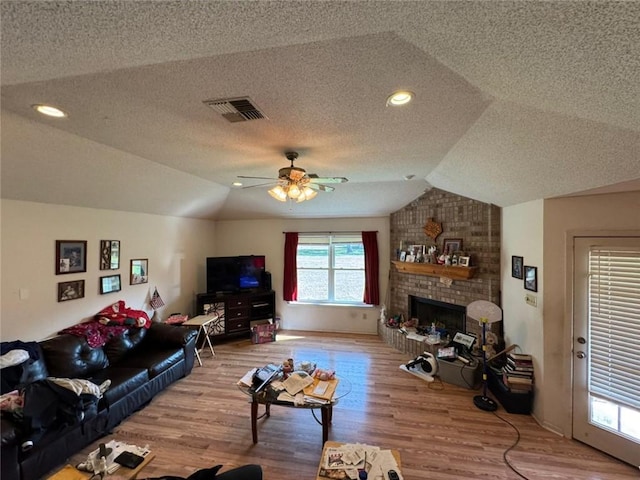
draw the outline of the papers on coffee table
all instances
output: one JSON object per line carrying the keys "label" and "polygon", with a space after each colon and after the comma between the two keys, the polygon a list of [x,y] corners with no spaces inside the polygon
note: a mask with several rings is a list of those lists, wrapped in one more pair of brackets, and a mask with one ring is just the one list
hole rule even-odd
{"label": "papers on coffee table", "polygon": [[282,384],[288,394],[295,395],[301,391],[306,387],[314,383],[314,378],[304,372],[293,372],[287,379],[282,382]]}
{"label": "papers on coffee table", "polygon": [[330,478],[358,479],[358,470],[365,470],[369,480],[387,480],[387,472],[394,469],[402,480],[402,475],[391,450],[383,450],[378,447],[364,444],[357,443],[355,444],[344,444],[338,447],[329,447],[325,449],[325,453],[318,476]]}

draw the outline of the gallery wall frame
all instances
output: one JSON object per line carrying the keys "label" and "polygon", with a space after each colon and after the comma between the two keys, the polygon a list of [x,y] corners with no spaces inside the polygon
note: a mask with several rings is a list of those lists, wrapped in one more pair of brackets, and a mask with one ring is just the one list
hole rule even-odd
{"label": "gallery wall frame", "polygon": [[62,282],[58,282],[58,290],[57,301],[61,302],[83,298],[84,298],[85,294],[85,280],[72,280],[74,281]]}
{"label": "gallery wall frame", "polygon": [[116,292],[121,290],[121,278],[120,274],[115,274],[117,275],[112,275],[100,277],[100,294],[104,294]]}
{"label": "gallery wall frame", "polygon": [[539,291],[538,290],[537,267],[533,266],[529,266],[525,265],[524,268],[524,288],[531,291],[535,292]]}
{"label": "gallery wall frame", "polygon": [[511,272],[512,277],[519,279],[523,279],[523,257],[521,256],[512,256],[512,274]]}
{"label": "gallery wall frame", "polygon": [[148,259],[130,259],[130,285],[134,285],[148,283]]}
{"label": "gallery wall frame", "polygon": [[56,240],[56,275],[75,273],[86,272],[87,241],[81,240]]}
{"label": "gallery wall frame", "polygon": [[120,240],[100,240],[100,270],[116,270],[120,268]]}

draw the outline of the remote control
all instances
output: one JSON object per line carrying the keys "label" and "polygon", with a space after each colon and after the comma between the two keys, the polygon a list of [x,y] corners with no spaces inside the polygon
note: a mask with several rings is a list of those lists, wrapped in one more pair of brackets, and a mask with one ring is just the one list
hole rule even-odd
{"label": "remote control", "polygon": [[388,472],[388,476],[389,480],[399,480],[399,477],[396,471],[394,470],[389,470]]}

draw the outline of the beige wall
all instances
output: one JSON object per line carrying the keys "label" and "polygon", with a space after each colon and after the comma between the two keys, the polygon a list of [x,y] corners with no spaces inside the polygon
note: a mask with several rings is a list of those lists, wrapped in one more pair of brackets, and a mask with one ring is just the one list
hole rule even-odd
{"label": "beige wall", "polygon": [[[378,230],[380,258],[380,288],[383,301],[386,292],[389,264],[389,218],[244,221],[217,222],[8,200],[2,200],[0,204],[2,220],[1,243],[1,278],[0,337],[2,341],[17,340],[39,340],[54,334],[63,328],[88,319],[104,307],[118,300],[124,300],[130,308],[149,310],[148,300],[151,291],[156,285],[166,305],[159,312],[162,320],[172,312],[194,313],[195,294],[205,291],[205,257],[247,254],[264,254],[267,258],[267,267],[272,274],[277,301],[276,309],[287,329],[354,332],[375,334],[379,311],[377,307],[362,307],[290,305],[282,301],[282,275],[284,231],[349,231]],[[55,240],[87,240],[87,272],[55,276]],[[99,271],[99,241],[104,239],[121,240],[121,262],[119,271]],[[85,279],[85,298],[57,303],[57,282]],[[149,258],[149,284],[129,286],[129,261],[133,258]],[[99,277],[110,274],[121,274],[122,290],[118,293],[99,295]]]}
{"label": "beige wall", "polygon": [[[149,293],[156,285],[166,305],[158,311],[163,319],[171,312],[192,312],[194,305],[194,295],[205,287],[204,263],[206,257],[215,254],[215,222],[208,221],[7,200],[2,200],[0,204],[2,221],[1,242],[1,282],[0,335],[1,341],[43,339],[66,327],[87,319],[107,305],[123,299],[130,308],[148,309]],[[55,240],[87,240],[87,273],[55,275]],[[120,270],[99,271],[99,242],[104,239],[121,240]],[[85,279],[85,298],[57,303],[57,282]],[[147,258],[149,262],[149,283],[133,286],[129,285],[129,261],[133,258]],[[122,288],[121,292],[99,295],[99,277],[110,274],[121,274]]]}
{"label": "beige wall", "polygon": [[[539,419],[543,408],[543,397],[539,393],[544,387],[545,372],[544,368],[543,331],[543,297],[545,284],[542,282],[543,260],[543,201],[539,200],[502,209],[501,271],[502,285],[502,301],[505,341],[506,345],[517,344],[521,353],[529,353],[533,356],[536,382],[533,414]],[[511,276],[511,256],[522,256],[526,265],[538,267],[538,292],[532,292],[524,289],[524,281]],[[536,296],[537,307],[530,306],[524,302],[526,293]]]}
{"label": "beige wall", "polygon": [[288,329],[361,333],[376,334],[379,310],[373,307],[317,306],[287,303],[282,300],[284,237],[283,232],[290,231],[306,232],[319,231],[329,232],[354,231],[378,231],[378,243],[380,258],[380,286],[381,302],[385,299],[390,262],[389,253],[389,217],[373,217],[368,218],[286,220],[279,219],[246,221],[221,221],[216,223],[216,255],[221,256],[248,254],[265,254],[267,270],[271,272],[273,288],[276,292],[276,312],[281,318],[284,327]]}
{"label": "beige wall", "polygon": [[574,236],[593,236],[640,235],[640,192],[625,193],[554,199],[545,201],[544,206],[544,269],[543,273],[544,295],[544,361],[546,368],[544,395],[543,425],[569,436],[571,431],[572,353],[572,303],[573,299],[572,282],[572,262],[573,240]]}

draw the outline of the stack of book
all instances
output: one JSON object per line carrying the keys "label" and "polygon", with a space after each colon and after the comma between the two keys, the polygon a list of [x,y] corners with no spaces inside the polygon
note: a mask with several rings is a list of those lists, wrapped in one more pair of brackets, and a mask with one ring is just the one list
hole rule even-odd
{"label": "stack of book", "polygon": [[507,357],[507,364],[502,368],[503,376],[503,380],[506,386],[514,393],[527,393],[531,391],[533,387],[534,371],[532,356],[528,354],[509,353]]}

